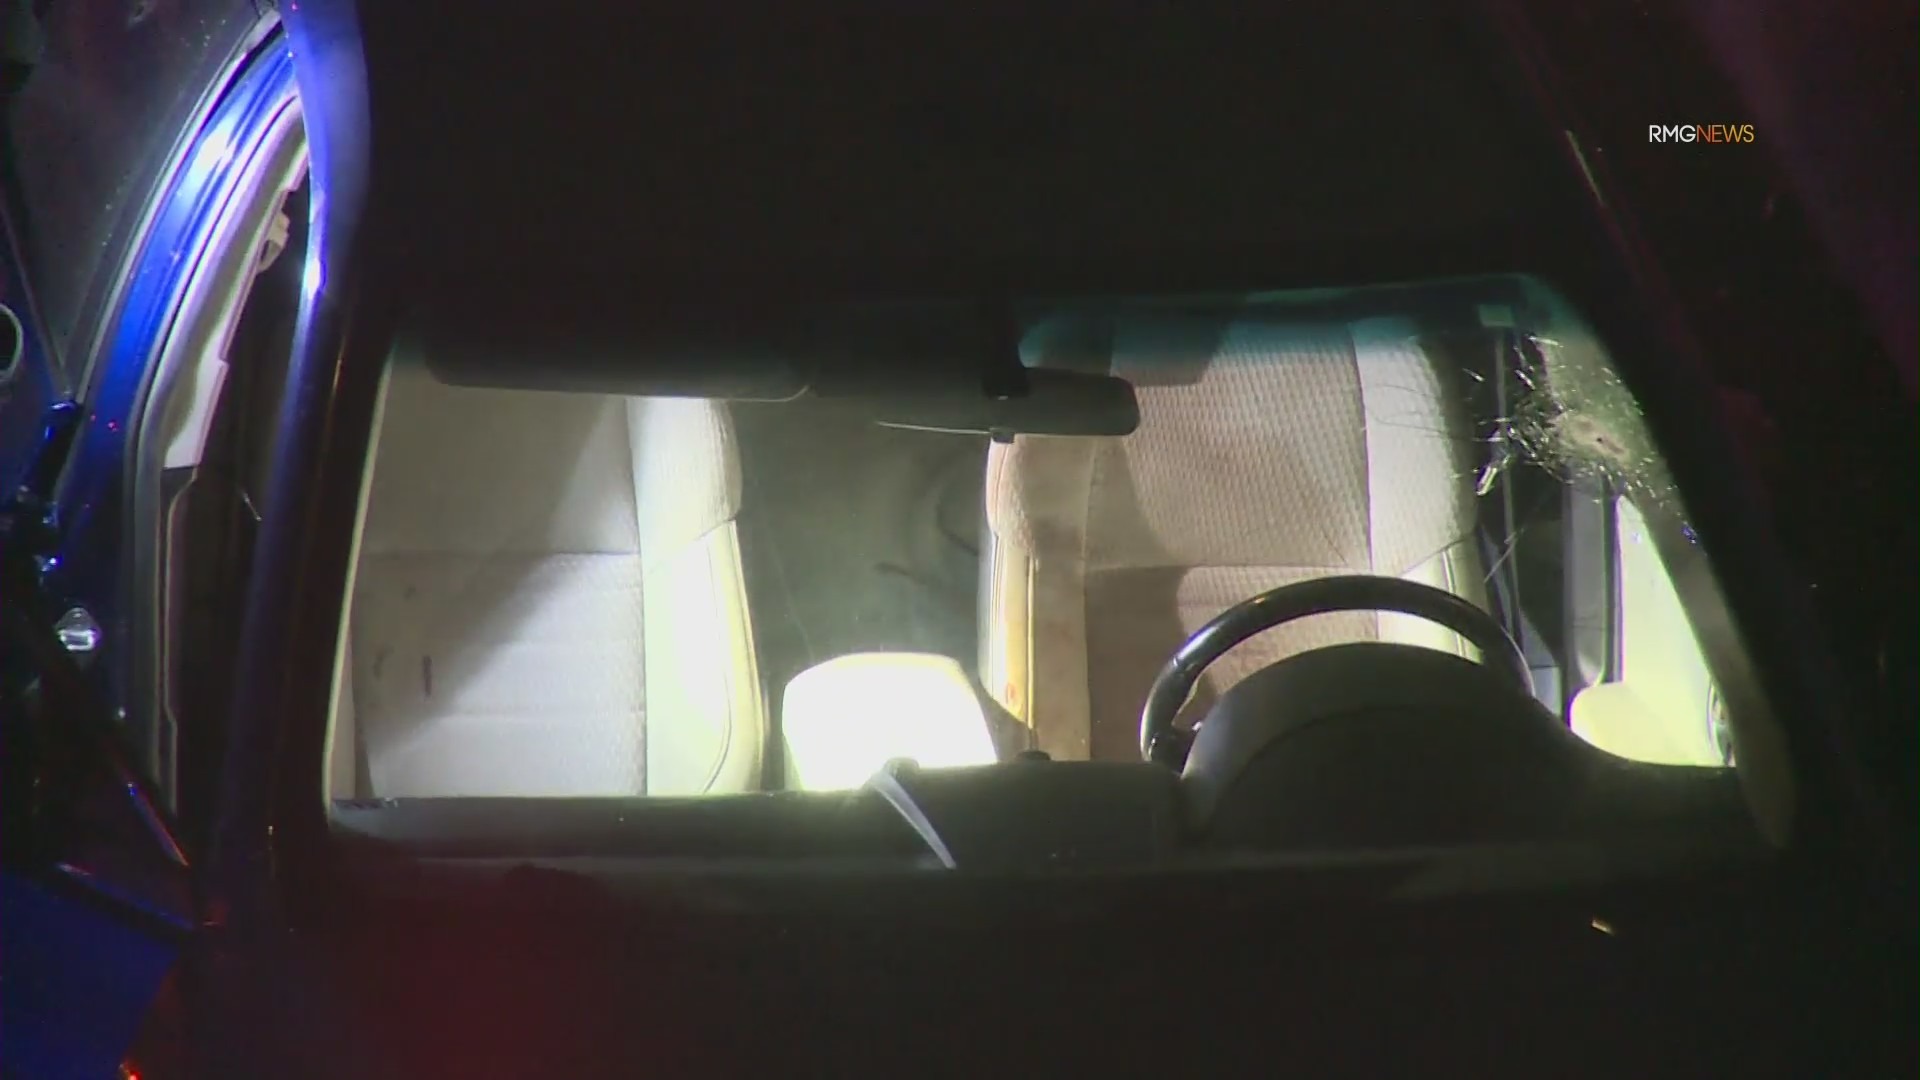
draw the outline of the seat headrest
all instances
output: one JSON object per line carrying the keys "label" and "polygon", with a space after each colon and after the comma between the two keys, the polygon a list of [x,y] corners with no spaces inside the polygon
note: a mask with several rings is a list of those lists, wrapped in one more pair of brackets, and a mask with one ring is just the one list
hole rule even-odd
{"label": "seat headrest", "polygon": [[1097,364],[1135,384],[1141,415],[1139,430],[1123,439],[1019,438],[994,456],[988,488],[989,520],[1001,539],[1043,552],[1073,549],[1092,569],[1182,566],[1291,566],[1400,574],[1437,553],[1435,536],[1456,540],[1470,514],[1471,433],[1462,397],[1420,348],[1412,323],[1398,319],[1303,324],[1243,315],[1212,318],[1142,319],[1114,324],[1105,338],[1090,334],[1037,335],[1030,363],[1087,368]]}

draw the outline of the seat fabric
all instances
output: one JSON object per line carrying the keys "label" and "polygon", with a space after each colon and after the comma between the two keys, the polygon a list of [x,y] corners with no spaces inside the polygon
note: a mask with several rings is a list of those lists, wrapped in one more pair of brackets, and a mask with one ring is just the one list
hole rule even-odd
{"label": "seat fabric", "polygon": [[388,377],[377,427],[336,702],[333,792],[383,797],[668,795],[750,790],[758,785],[764,722],[735,529],[741,484],[732,432],[724,409],[714,402],[460,388],[440,384],[419,364],[396,363]]}
{"label": "seat fabric", "polygon": [[[1154,673],[1191,633],[1233,604],[1279,585],[1335,574],[1372,573],[1411,577],[1484,604],[1483,580],[1473,540],[1472,435],[1459,392],[1420,348],[1415,327],[1400,318],[1305,326],[1244,315],[1233,319],[1142,320],[1044,345],[1032,363],[1112,372],[1134,383],[1142,411],[1139,429],[1122,439],[1024,436],[990,449],[987,480],[988,554],[981,674],[999,701],[1033,728],[1038,746],[1059,758],[1136,758],[1139,714]],[[1189,720],[1240,678],[1287,656],[1328,644],[1369,640],[1412,642],[1472,654],[1458,636],[1409,616],[1360,612],[1319,616],[1278,627],[1241,644],[1211,667],[1184,714]]]}

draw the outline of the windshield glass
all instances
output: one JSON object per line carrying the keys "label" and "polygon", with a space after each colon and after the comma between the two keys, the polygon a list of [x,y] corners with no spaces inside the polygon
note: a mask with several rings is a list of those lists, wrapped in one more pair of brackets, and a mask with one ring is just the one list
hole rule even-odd
{"label": "windshield glass", "polygon": [[[1733,728],[1695,627],[1726,626],[1678,491],[1602,345],[1563,299],[1533,279],[1510,278],[1362,290],[1033,306],[1017,327],[1023,365],[1117,376],[1133,386],[1140,422],[1129,435],[962,433],[899,425],[857,401],[813,394],[777,403],[453,387],[436,380],[419,355],[395,354],[381,395],[340,659],[328,780],[335,798],[731,795],[771,790],[855,788],[892,758],[934,767],[990,763],[1037,750],[1064,760],[1138,761],[1141,710],[1155,673],[1192,633],[1233,605],[1286,584],[1350,573],[1406,578],[1448,591],[1492,614],[1523,651],[1538,701],[1582,738],[1616,755],[1651,763],[1716,767],[1734,764]],[[1457,633],[1410,616],[1362,611],[1316,615],[1255,635],[1206,668],[1180,719],[1190,726],[1241,679],[1305,651],[1347,642],[1400,642],[1479,658]]]}

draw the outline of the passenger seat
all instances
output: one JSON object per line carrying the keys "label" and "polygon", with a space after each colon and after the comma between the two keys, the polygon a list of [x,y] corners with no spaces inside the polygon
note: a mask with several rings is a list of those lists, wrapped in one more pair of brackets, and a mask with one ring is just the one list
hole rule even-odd
{"label": "passenger seat", "polygon": [[736,445],[724,406],[715,402],[459,388],[439,383],[419,363],[401,360],[390,370],[378,419],[336,706],[332,786],[336,796],[404,797],[693,795],[751,790],[759,785],[765,722],[734,521],[741,493]]}

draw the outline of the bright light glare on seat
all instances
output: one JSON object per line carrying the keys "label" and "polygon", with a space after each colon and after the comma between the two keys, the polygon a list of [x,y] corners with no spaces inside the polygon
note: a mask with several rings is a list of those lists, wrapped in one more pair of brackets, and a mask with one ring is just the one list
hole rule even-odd
{"label": "bright light glare on seat", "polygon": [[1623,499],[1618,505],[1617,532],[1620,584],[1621,651],[1618,681],[1587,688],[1576,695],[1571,713],[1572,730],[1598,747],[1633,760],[1661,764],[1718,766],[1724,760],[1711,738],[1711,675],[1681,600],[1649,536],[1645,518],[1632,503]]}
{"label": "bright light glare on seat", "polygon": [[785,689],[782,712],[790,787],[818,791],[858,788],[890,759],[907,758],[928,769],[994,763],[995,753],[983,706],[960,665],[949,657],[911,653],[852,654],[827,661],[794,676]]}

